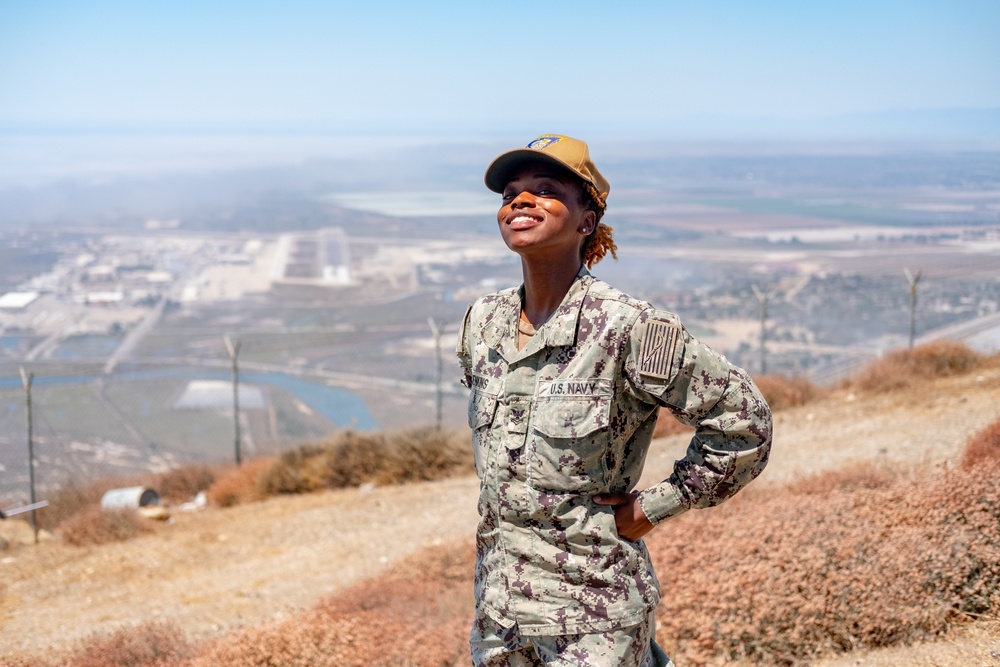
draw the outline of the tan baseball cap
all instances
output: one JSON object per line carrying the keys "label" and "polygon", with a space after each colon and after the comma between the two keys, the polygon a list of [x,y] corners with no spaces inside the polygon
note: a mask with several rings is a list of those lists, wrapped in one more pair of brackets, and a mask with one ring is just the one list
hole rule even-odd
{"label": "tan baseball cap", "polygon": [[537,137],[524,148],[515,149],[501,154],[491,162],[485,173],[485,184],[490,190],[502,194],[505,187],[514,171],[523,163],[533,161],[551,162],[570,171],[595,187],[598,193],[606,197],[610,190],[610,184],[597,169],[590,157],[587,144],[580,140],[557,134],[548,134]]}

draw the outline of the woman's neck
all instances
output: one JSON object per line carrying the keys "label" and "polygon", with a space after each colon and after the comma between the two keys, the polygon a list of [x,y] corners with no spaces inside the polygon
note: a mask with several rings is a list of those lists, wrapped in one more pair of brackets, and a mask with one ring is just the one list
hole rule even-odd
{"label": "woman's neck", "polygon": [[579,272],[580,263],[561,262],[545,263],[530,263],[522,257],[522,268],[524,283],[524,300],[522,306],[522,316],[536,328],[541,326],[560,305]]}

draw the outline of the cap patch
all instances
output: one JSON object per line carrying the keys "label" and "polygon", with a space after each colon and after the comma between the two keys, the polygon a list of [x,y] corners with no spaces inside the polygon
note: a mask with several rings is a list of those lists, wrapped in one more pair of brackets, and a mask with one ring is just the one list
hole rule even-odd
{"label": "cap patch", "polygon": [[549,146],[561,140],[564,137],[557,135],[546,136],[538,137],[527,145],[527,148],[537,150],[544,150]]}
{"label": "cap patch", "polygon": [[678,328],[662,321],[650,320],[647,324],[641,344],[639,367],[640,374],[651,377],[663,379],[669,379],[679,332]]}

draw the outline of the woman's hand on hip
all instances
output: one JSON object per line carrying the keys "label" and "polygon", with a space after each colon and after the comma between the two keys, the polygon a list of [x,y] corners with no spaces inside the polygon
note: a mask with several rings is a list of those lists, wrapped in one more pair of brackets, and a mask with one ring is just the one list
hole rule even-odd
{"label": "woman's hand on hip", "polygon": [[615,507],[615,520],[617,531],[620,537],[633,541],[637,540],[652,530],[654,526],[645,515],[640,505],[637,493],[603,493],[594,497],[594,502],[603,505],[609,505]]}

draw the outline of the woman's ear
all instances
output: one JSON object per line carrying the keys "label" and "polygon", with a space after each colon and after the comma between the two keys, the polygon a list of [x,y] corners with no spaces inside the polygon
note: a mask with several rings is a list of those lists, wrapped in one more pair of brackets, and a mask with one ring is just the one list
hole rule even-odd
{"label": "woman's ear", "polygon": [[595,231],[597,224],[596,214],[593,210],[587,209],[583,219],[579,228],[580,233],[586,236],[589,235]]}

